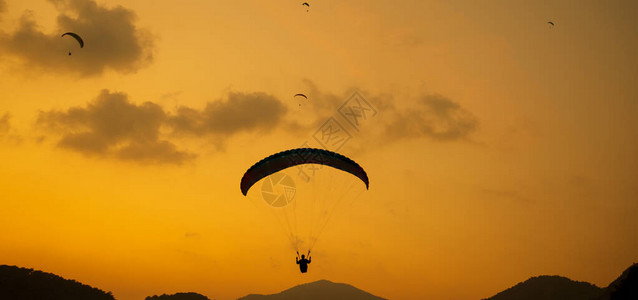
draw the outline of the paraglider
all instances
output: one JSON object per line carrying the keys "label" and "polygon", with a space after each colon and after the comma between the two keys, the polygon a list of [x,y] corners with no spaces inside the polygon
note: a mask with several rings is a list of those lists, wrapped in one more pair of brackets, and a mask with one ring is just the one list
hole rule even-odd
{"label": "paraglider", "polygon": [[[71,32],[67,32],[63,34],[62,33],[61,37],[68,35],[72,37],[79,43],[81,49],[84,45],[84,42],[82,38],[78,35],[75,33]],[[71,52],[69,51],[68,55],[71,55]]]}
{"label": "paraglider", "polygon": [[[322,149],[310,148],[297,148],[273,154],[259,161],[247,170],[241,179],[240,186],[241,193],[249,199],[255,199],[276,218],[284,234],[288,237],[293,250],[297,252],[296,263],[302,273],[306,273],[311,260],[310,253],[321,234],[329,222],[340,203],[354,201],[365,191],[369,189],[369,181],[366,171],[357,163],[351,159],[341,154]],[[308,255],[299,255],[300,248],[307,249]],[[313,173],[307,177],[300,176],[311,169]],[[260,181],[262,190],[254,187]],[[330,168],[317,168],[317,166],[327,166]]]}
{"label": "paraglider", "polygon": [[[309,4],[306,2],[305,2],[301,5],[309,7]],[[308,13],[308,10],[307,11]]]}
{"label": "paraglider", "polygon": [[308,99],[306,95],[302,94],[298,93],[300,94],[295,94],[294,97],[298,97],[298,96],[302,97],[306,99]]}
{"label": "paraglider", "polygon": [[548,24],[550,24],[552,26],[556,25],[551,21],[549,21]]}

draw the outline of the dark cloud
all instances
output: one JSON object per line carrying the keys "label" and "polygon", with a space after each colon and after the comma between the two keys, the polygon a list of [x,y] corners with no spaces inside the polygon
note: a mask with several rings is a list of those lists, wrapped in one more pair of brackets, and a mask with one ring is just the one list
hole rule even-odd
{"label": "dark cloud", "polygon": [[288,119],[283,125],[287,132],[295,135],[306,142],[301,144],[313,147],[334,147],[330,150],[340,149],[346,144],[357,151],[363,151],[373,145],[385,145],[402,140],[415,139],[428,139],[439,142],[452,141],[471,141],[471,134],[478,129],[478,119],[470,112],[457,103],[444,96],[423,94],[414,99],[395,99],[394,95],[385,93],[372,94],[353,88],[340,95],[321,91],[311,80],[304,80],[305,87],[296,92],[301,92],[308,96],[308,105],[299,112],[293,110]]}
{"label": "dark cloud", "polygon": [[[44,33],[38,27],[31,12],[25,12],[20,21],[18,28],[12,33],[0,32],[0,53],[9,54],[22,58],[28,65],[57,73],[64,72],[78,73],[82,75],[98,75],[109,69],[123,73],[134,72],[152,61],[153,39],[149,33],[135,26],[135,15],[133,11],[120,6],[109,8],[102,6],[91,0],[50,0],[61,13],[57,18],[57,31],[53,33]],[[81,50],[76,41],[70,36],[60,37],[63,32],[74,32],[81,36],[86,44]],[[72,56],[67,56],[68,51],[72,52]]]}
{"label": "dark cloud", "polygon": [[76,107],[61,112],[57,111],[41,112],[37,122],[46,129],[52,132],[58,133],[62,136],[57,145],[61,147],[91,156],[110,157],[125,160],[152,163],[169,163],[180,164],[187,160],[194,158],[193,154],[178,150],[176,146],[170,142],[160,138],[160,129],[169,117],[159,105],[149,102],[138,105],[130,102],[124,93],[114,93],[104,90],[95,100],[84,108]]}
{"label": "dark cloud", "polygon": [[195,155],[180,151],[178,151],[175,145],[167,141],[137,142],[131,142],[131,143],[125,147],[121,148],[118,154],[118,159],[146,162],[158,162],[179,163],[194,158]]}
{"label": "dark cloud", "polygon": [[182,106],[177,109],[176,115],[170,118],[170,123],[176,133],[200,136],[208,135],[219,136],[225,136],[234,134],[239,132],[256,130],[265,131],[269,131],[280,125],[286,112],[286,108],[276,97],[263,93],[252,93],[248,94],[240,93],[230,93],[227,100],[220,100],[208,103],[203,110],[198,110],[191,108]]}
{"label": "dark cloud", "polygon": [[[404,100],[398,101],[390,94],[371,95],[363,92],[357,92],[362,98],[361,102],[350,102],[353,92],[345,93],[341,96],[321,92],[311,80],[303,81],[308,88],[304,91],[310,100],[314,121],[305,123],[291,122],[287,127],[292,131],[305,132],[306,134],[314,132],[331,117],[335,117],[338,122],[342,123],[343,127],[351,132],[361,132],[363,136],[386,143],[402,139],[427,138],[437,141],[451,141],[467,139],[478,127],[479,123],[477,118],[459,104],[442,95],[421,95],[414,101]],[[364,109],[358,109],[359,118],[355,121],[362,123],[356,125],[361,127],[352,127],[343,113],[352,112],[352,106],[356,109],[358,105]],[[365,132],[366,127],[369,132]]]}
{"label": "dark cloud", "polygon": [[[193,139],[202,140],[221,148],[235,135],[242,133],[265,133],[275,130],[283,130],[289,133],[304,134],[308,140],[312,139],[318,128],[329,118],[336,120],[351,132],[356,132],[338,110],[352,94],[341,97],[331,94],[325,94],[311,88],[309,96],[313,104],[309,109],[311,122],[302,123],[292,120],[284,103],[273,96],[262,92],[249,93],[231,92],[226,98],[208,102],[201,109],[180,105],[173,111],[168,111],[158,104],[151,102],[137,104],[130,102],[125,94],[104,91],[85,107],[74,107],[64,111],[41,112],[37,121],[40,126],[59,137],[57,146],[92,156],[147,163],[170,163],[179,164],[194,158],[195,154],[182,150],[175,144],[175,140]],[[362,122],[374,126],[357,128],[358,132],[356,138],[367,144],[371,139],[388,143],[401,139],[411,139],[428,137],[440,141],[459,140],[464,139],[477,128],[478,120],[457,103],[438,95],[423,96],[418,99],[416,106],[399,108],[389,95],[369,96],[366,101],[370,103],[372,111],[379,112],[373,121],[371,116]]]}
{"label": "dark cloud", "polygon": [[175,113],[167,112],[160,106],[150,101],[139,105],[130,102],[124,93],[114,93],[104,90],[96,99],[85,107],[74,107],[64,111],[55,111],[41,112],[36,123],[49,132],[61,135],[57,146],[90,156],[111,158],[146,163],[167,163],[180,164],[196,157],[192,153],[180,150],[169,138],[180,136],[200,138],[208,138],[218,145],[222,145],[227,139],[240,132],[262,132],[272,130],[284,123],[285,107],[273,96],[263,93],[230,93],[227,99],[209,102],[200,110],[184,106],[178,107]]}
{"label": "dark cloud", "polygon": [[465,139],[478,128],[478,120],[468,111],[464,109],[457,103],[441,95],[426,95],[418,99],[416,107],[408,109],[400,109],[393,105],[386,105],[386,111],[391,113],[392,117],[386,121],[385,127],[386,137],[397,139],[404,138],[427,137],[440,141],[448,141]]}

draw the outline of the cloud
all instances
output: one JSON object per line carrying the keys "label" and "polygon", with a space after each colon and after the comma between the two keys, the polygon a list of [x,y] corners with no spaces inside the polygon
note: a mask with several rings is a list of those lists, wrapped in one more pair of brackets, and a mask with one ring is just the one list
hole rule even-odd
{"label": "cloud", "polygon": [[64,111],[49,111],[40,113],[37,123],[41,128],[60,137],[57,143],[59,147],[93,157],[113,158],[118,160],[160,164],[164,163],[181,164],[196,157],[193,153],[180,150],[170,138],[181,137],[208,138],[218,145],[222,145],[234,135],[243,132],[266,132],[274,129],[286,122],[283,118],[287,110],[274,96],[263,93],[230,93],[227,99],[208,102],[202,110],[184,106],[178,107],[174,113],[166,111],[158,103],[146,102],[138,105],[130,102],[126,94],[103,90],[96,99],[84,107],[74,107]]}
{"label": "cloud", "polygon": [[326,147],[330,150],[337,150],[346,145],[362,152],[372,145],[386,145],[404,140],[427,139],[436,142],[463,141],[471,141],[471,135],[479,128],[479,121],[473,114],[458,103],[444,96],[436,94],[422,94],[414,98],[395,100],[394,95],[385,93],[372,94],[353,88],[340,95],[321,91],[311,80],[304,80],[305,89],[299,91],[308,96],[308,105],[299,112],[293,111],[290,117],[299,115],[299,118],[291,118],[284,124],[286,132],[297,135],[301,141],[306,140],[305,146],[316,147]]}
{"label": "cloud", "polygon": [[[353,92],[345,93],[341,96],[322,92],[309,79],[303,82],[309,87],[304,91],[309,98],[311,103],[313,122],[302,124],[293,122],[289,126],[291,130],[307,132],[312,133],[319,129],[329,118],[333,117],[342,125],[344,129],[352,133],[360,132],[369,138],[386,143],[404,139],[428,138],[434,141],[454,141],[468,139],[472,133],[478,129],[479,121],[474,115],[459,104],[444,96],[436,94],[423,94],[413,99],[395,101],[391,94],[382,94],[372,95],[353,89],[359,95],[355,97]],[[358,115],[355,121],[352,117],[353,113]],[[355,123],[356,129],[351,123]]]}
{"label": "cloud", "polygon": [[[318,129],[329,118],[336,120],[351,132],[356,132],[338,111],[351,95],[341,97],[311,89],[309,98],[313,105],[308,107],[310,123],[301,124],[294,120],[283,102],[272,95],[261,92],[246,93],[230,92],[226,98],[209,101],[201,108],[178,106],[171,112],[154,102],[136,104],[130,101],[126,94],[103,90],[96,99],[90,102],[84,107],[73,107],[63,111],[48,111],[40,113],[37,123],[40,127],[58,137],[57,146],[89,156],[145,163],[162,163],[181,164],[195,158],[196,154],[177,146],[177,141],[194,140],[207,142],[222,148],[233,136],[243,133],[267,133],[273,131],[307,135],[306,140],[311,141]],[[378,112],[378,116],[368,117],[355,138],[366,144],[372,140],[386,144],[402,139],[430,138],[437,141],[465,140],[478,126],[478,120],[458,104],[440,95],[424,95],[417,99],[416,105],[398,108],[390,96],[368,96],[366,101]]]}
{"label": "cloud", "polygon": [[437,141],[449,141],[465,139],[478,128],[478,121],[475,116],[463,108],[457,103],[441,95],[425,95],[418,98],[416,108],[401,110],[392,105],[387,105],[384,112],[388,112],[393,115],[385,125],[385,136],[392,139],[427,137]]}
{"label": "cloud", "polygon": [[280,125],[287,110],[285,106],[274,96],[263,93],[240,93],[234,92],[229,94],[228,100],[219,100],[212,102],[208,102],[203,110],[198,110],[183,106],[179,107],[175,116],[170,117],[170,123],[175,133],[198,136],[214,135],[212,136],[226,136],[241,132],[257,130],[265,132],[272,130]]}
{"label": "cloud", "polygon": [[85,107],[77,107],[71,108],[66,111],[57,111],[41,112],[38,118],[37,123],[48,131],[61,134],[58,146],[90,156],[111,157],[122,160],[129,160],[146,163],[165,163],[180,164],[195,157],[194,154],[178,150],[174,144],[160,138],[160,128],[166,121],[168,116],[160,106],[149,101],[139,105],[130,102],[124,93],[112,93],[104,89],[97,98]]}
{"label": "cloud", "polygon": [[[122,73],[134,72],[150,63],[154,46],[154,39],[147,31],[137,28],[135,24],[136,17],[134,12],[121,6],[110,8],[98,5],[94,0],[48,0],[53,3],[60,12],[57,18],[57,31],[51,34],[42,32],[35,21],[32,12],[26,11],[21,18],[18,28],[12,33],[0,32],[0,54],[8,54],[21,58],[27,65],[57,73],[74,73],[82,75],[101,75],[107,68]],[[60,37],[63,32],[74,32],[81,36],[86,44],[81,50],[78,44],[71,36]],[[72,56],[67,56],[68,51],[72,52]],[[0,10],[2,5],[0,1]]]}

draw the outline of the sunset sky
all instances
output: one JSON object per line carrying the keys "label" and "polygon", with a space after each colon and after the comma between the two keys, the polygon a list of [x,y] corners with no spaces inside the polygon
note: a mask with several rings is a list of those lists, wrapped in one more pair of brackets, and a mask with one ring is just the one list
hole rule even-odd
{"label": "sunset sky", "polygon": [[[378,296],[391,299],[476,299],[488,297],[534,275],[560,275],[605,287],[638,257],[638,0],[594,0],[308,1],[310,8],[295,1],[117,0],[0,0],[0,263],[38,269],[113,292],[116,299],[131,300],[157,294],[192,291],[217,299],[235,299],[250,293],[275,293],[301,283],[323,279],[350,284]],[[239,181],[250,165],[271,154],[303,145],[321,147],[315,135],[327,120],[339,121],[352,136],[337,151],[357,161],[369,173],[370,189],[336,211],[315,247],[309,274],[300,274],[286,235],[271,214],[240,193]],[[338,111],[354,95],[370,106],[356,129]],[[85,39],[83,49],[70,36],[60,37],[63,32],[75,32]],[[292,96],[304,92],[308,102]]]}

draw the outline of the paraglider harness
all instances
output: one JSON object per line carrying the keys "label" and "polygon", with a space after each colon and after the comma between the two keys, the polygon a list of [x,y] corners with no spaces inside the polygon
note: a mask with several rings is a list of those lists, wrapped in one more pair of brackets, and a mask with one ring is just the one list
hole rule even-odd
{"label": "paraglider harness", "polygon": [[300,258],[299,252],[297,251],[296,263],[299,265],[301,273],[306,273],[308,268],[308,264],[311,263],[310,253],[310,249],[307,254],[307,259],[305,258]]}

